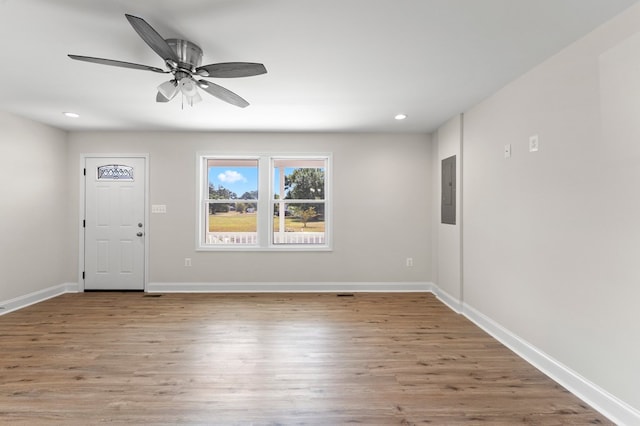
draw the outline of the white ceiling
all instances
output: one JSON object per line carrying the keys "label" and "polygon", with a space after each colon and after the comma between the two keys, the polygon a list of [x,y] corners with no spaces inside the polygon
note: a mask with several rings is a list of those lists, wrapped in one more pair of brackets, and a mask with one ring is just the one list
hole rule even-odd
{"label": "white ceiling", "polygon": [[[322,131],[327,132],[429,132],[454,115],[465,110],[639,0],[173,0],[0,0],[0,51],[2,55],[0,109],[64,129],[82,130]],[[70,53],[163,67],[163,61],[143,42],[124,17],[125,12],[143,18],[165,38],[183,38],[198,44],[204,51],[203,64],[234,61],[263,62],[269,73],[249,78],[211,80],[246,98],[252,105],[242,110],[203,93],[204,101],[194,107],[182,106],[178,96],[168,104],[155,103],[156,86],[168,79],[168,75],[74,61],[65,56]],[[62,111],[75,111],[82,116],[76,120],[64,117]],[[405,121],[394,121],[393,116],[401,111],[409,116]]]}

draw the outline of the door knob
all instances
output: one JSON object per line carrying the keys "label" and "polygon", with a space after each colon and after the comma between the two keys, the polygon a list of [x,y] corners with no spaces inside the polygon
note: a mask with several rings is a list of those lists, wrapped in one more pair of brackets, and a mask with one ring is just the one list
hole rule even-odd
{"label": "door knob", "polygon": [[138,237],[142,237],[143,236],[143,232],[139,232],[136,234]]}

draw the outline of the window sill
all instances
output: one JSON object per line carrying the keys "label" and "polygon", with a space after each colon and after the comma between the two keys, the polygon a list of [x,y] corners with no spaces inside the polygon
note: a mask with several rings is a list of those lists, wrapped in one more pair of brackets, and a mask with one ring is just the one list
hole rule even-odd
{"label": "window sill", "polygon": [[325,246],[306,247],[298,246],[288,246],[284,247],[274,246],[265,247],[251,246],[200,246],[196,248],[196,252],[329,252],[333,251],[333,247]]}

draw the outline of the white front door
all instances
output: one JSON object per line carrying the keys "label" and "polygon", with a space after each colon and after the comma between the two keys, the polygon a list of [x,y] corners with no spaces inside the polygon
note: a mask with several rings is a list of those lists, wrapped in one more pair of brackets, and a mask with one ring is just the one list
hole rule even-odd
{"label": "white front door", "polygon": [[145,254],[145,211],[146,159],[142,157],[125,157],[101,158],[86,157],[85,162],[85,217],[84,286],[85,290],[144,290]]}

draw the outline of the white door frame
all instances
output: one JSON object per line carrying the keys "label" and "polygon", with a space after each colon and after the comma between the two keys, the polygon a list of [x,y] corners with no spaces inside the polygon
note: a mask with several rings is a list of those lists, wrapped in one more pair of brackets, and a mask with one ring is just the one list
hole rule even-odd
{"label": "white door frame", "polygon": [[85,230],[83,223],[85,212],[85,200],[86,180],[83,172],[87,158],[143,158],[145,162],[144,209],[145,236],[144,241],[144,290],[146,293],[149,276],[149,236],[150,232],[149,219],[149,154],[142,154],[136,153],[132,154],[112,153],[84,154],[80,154],[79,181],[79,200],[78,245],[79,249],[78,256],[78,291],[85,292],[85,285],[83,276],[84,272],[85,252]]}

